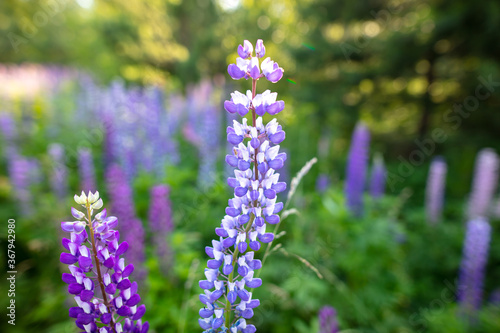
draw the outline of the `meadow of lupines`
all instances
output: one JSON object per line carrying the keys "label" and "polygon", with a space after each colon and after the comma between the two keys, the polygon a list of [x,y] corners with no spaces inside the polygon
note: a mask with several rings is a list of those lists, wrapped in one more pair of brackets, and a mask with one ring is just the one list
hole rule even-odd
{"label": "meadow of lupines", "polygon": [[[394,180],[390,162],[372,148],[370,129],[360,121],[353,130],[349,150],[345,152],[345,177],[338,180],[320,155],[318,161],[285,140],[285,131],[302,130],[307,124],[288,128],[280,117],[288,110],[271,87],[280,84],[286,70],[268,57],[262,39],[253,44],[246,40],[238,48],[236,61],[228,66],[228,80],[204,78],[200,83],[174,92],[158,86],[141,87],[129,86],[119,79],[108,85],[99,84],[86,72],[62,67],[31,65],[1,67],[0,120],[3,176],[0,181],[2,216],[17,219],[18,304],[17,325],[8,327],[8,332],[251,332],[500,332],[498,289],[500,250],[497,240],[499,156],[489,147],[478,152],[469,196],[458,202],[447,203],[448,169],[460,167],[447,162],[445,155],[430,161],[424,200],[416,207],[406,205],[411,189],[389,194],[386,187]],[[288,171],[288,159],[305,157],[294,163],[305,167]],[[241,78],[243,89],[225,95]]]}

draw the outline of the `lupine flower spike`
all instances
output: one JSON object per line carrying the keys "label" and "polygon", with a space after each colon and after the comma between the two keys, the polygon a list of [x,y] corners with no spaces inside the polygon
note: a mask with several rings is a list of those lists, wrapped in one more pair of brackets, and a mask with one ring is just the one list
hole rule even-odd
{"label": "lupine flower spike", "polygon": [[319,310],[319,320],[320,328],[319,333],[336,333],[338,332],[338,328],[337,315],[336,311],[333,307],[329,306],[325,306]]}
{"label": "lupine flower spike", "polygon": [[467,224],[467,228],[464,242],[463,253],[459,277],[458,290],[459,290],[458,301],[460,307],[461,315],[465,316],[473,324],[476,317],[476,313],[482,303],[483,285],[489,249],[489,245],[491,237],[491,227],[488,221],[482,217],[470,220]]}
{"label": "lupine flower spike", "polygon": [[500,165],[500,159],[493,149],[487,148],[480,151],[477,156],[474,171],[474,177],[471,194],[470,194],[468,210],[468,218],[471,219],[478,217],[487,217],[490,213],[490,206],[497,186],[498,178],[498,172]]}
{"label": "lupine flower spike", "polygon": [[363,212],[363,195],[365,187],[366,173],[369,151],[370,133],[367,127],[360,122],[355,128],[352,138],[347,164],[345,189],[347,204],[347,206],[353,215],[357,216],[361,216]]}
{"label": "lupine flower spike", "polygon": [[426,192],[426,200],[425,204],[428,221],[432,224],[437,223],[441,218],[444,201],[447,167],[446,163],[442,157],[436,157],[431,163],[431,164],[427,181]]}
{"label": "lupine flower spike", "polygon": [[218,238],[212,241],[212,247],[206,247],[206,252],[210,259],[205,270],[206,280],[200,280],[199,285],[205,291],[199,297],[204,306],[200,311],[199,325],[208,333],[223,332],[237,333],[235,332],[252,333],[256,331],[255,325],[248,324],[246,320],[252,318],[254,310],[260,303],[258,299],[253,299],[249,289],[260,287],[262,280],[254,277],[254,272],[262,267],[261,260],[254,259],[254,251],[258,251],[263,243],[270,243],[274,238],[274,234],[266,232],[266,224],[277,224],[280,219],[276,214],[283,209],[283,203],[276,201],[278,192],[286,190],[286,183],[279,181],[279,174],[274,171],[282,168],[286,159],[286,153],[279,153],[280,144],[285,138],[285,133],[275,118],[265,125],[262,118],[265,113],[274,115],[284,109],[284,101],[277,101],[277,94],[268,90],[260,94],[256,94],[257,79],[263,78],[276,83],[283,75],[283,69],[267,57],[259,66],[259,59],[265,55],[265,49],[262,40],[258,40],[255,47],[256,57],[252,56],[254,48],[250,42],[245,40],[243,45],[239,45],[237,62],[228,66],[228,73],[234,79],[252,79],[252,89],[243,94],[235,90],[231,99],[223,104],[228,113],[244,116],[250,111],[253,118],[250,125],[245,117],[241,123],[235,120],[232,127],[227,127],[227,140],[233,147],[231,154],[226,156],[226,162],[234,168],[234,177],[228,178],[228,183],[234,190],[234,197],[230,199],[220,226],[215,231]]}
{"label": "lupine flower spike", "polygon": [[386,170],[383,159],[381,155],[375,155],[374,161],[371,173],[370,186],[370,195],[375,199],[379,199],[384,196],[386,181]]}
{"label": "lupine flower spike", "polygon": [[94,215],[99,210],[103,207],[103,202],[97,191],[73,197],[77,204],[83,207],[83,212],[74,208],[70,209],[75,221],[61,223],[62,229],[71,234],[70,239],[63,238],[62,244],[68,252],[63,252],[60,257],[61,263],[69,265],[69,273],[62,273],[62,280],[68,284],[68,292],[73,295],[77,306],[69,308],[69,316],[76,319],[76,325],[86,333],[119,333],[123,332],[138,333],[146,333],[149,328],[148,322],[142,323],[141,319],[145,312],[145,305],[139,305],[141,299],[137,291],[138,287],[136,282],[131,282],[129,278],[135,267],[131,264],[126,265],[124,259],[120,257],[128,250],[128,242],[119,243],[119,232],[113,229],[118,225],[117,217],[107,216],[106,209]]}

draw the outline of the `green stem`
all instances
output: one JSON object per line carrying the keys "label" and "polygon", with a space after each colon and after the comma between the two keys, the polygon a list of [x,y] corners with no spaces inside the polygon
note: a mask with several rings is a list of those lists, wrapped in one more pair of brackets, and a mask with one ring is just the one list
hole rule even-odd
{"label": "green stem", "polygon": [[[96,269],[97,271],[97,275],[98,281],[101,291],[103,297],[103,301],[108,311],[111,315],[113,314],[106,295],[105,289],[101,272],[99,258],[98,260],[93,228],[92,225],[92,220],[90,204],[87,202],[86,206],[87,210],[89,226],[90,234],[90,238],[92,246],[92,250]],[[111,316],[111,324],[112,332],[115,333],[115,327],[114,329],[115,324],[113,316]]]}

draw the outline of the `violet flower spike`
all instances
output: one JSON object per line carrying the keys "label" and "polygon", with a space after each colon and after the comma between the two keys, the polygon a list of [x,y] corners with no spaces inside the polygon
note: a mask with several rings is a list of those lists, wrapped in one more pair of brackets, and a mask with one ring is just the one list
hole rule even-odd
{"label": "violet flower spike", "polygon": [[[280,144],[285,138],[285,133],[275,118],[265,125],[261,116],[267,113],[273,115],[283,110],[285,102],[276,100],[277,94],[268,91],[256,96],[256,86],[258,79],[266,75],[258,73],[259,59],[266,51],[260,39],[256,46],[257,57],[252,57],[253,47],[246,42],[238,50],[237,64],[228,65],[228,74],[235,79],[244,77],[252,79],[252,91],[245,94],[234,92],[231,100],[224,103],[225,109],[230,113],[243,116],[250,110],[252,114],[252,124],[244,117],[241,122],[233,119],[233,126],[227,127],[227,140],[232,146],[231,153],[226,156],[226,163],[234,169],[234,177],[228,177],[228,185],[234,188],[234,197],[229,200],[225,215],[215,232],[218,237],[212,241],[212,246],[205,249],[209,258],[205,272],[206,279],[199,281],[199,285],[204,291],[199,298],[204,306],[199,312],[199,325],[206,333],[225,332],[235,333],[239,332],[252,333],[256,331],[255,326],[246,322],[254,316],[254,310],[261,302],[257,299],[253,299],[251,289],[261,286],[262,280],[254,277],[256,272],[262,265],[261,261],[254,258],[254,251],[258,251],[263,243],[270,243],[274,238],[274,234],[265,231],[267,224],[278,224],[281,218],[277,215],[283,208],[283,202],[277,202],[277,193],[286,191],[286,183],[279,181],[279,174],[275,171],[283,167],[287,157],[285,153],[280,153]],[[275,82],[280,79],[274,76]],[[246,69],[242,65],[245,60]]]}
{"label": "violet flower spike", "polygon": [[340,330],[338,328],[337,315],[336,311],[333,307],[329,306],[325,306],[320,309],[318,316],[319,316],[319,322],[320,328],[319,333],[336,333]]}
{"label": "violet flower spike", "polygon": [[458,287],[458,303],[462,314],[473,324],[476,319],[477,312],[481,305],[482,301],[483,288],[485,273],[488,257],[490,238],[491,240],[491,227],[489,223],[485,218],[479,218],[473,219],[468,222],[466,232],[463,249],[463,255],[460,269]]}
{"label": "violet flower spike", "polygon": [[364,124],[360,123],[356,125],[353,135],[348,157],[346,172],[345,190],[347,205],[352,214],[358,217],[362,215],[363,211],[363,195],[365,187],[366,172],[368,161],[370,136],[370,132]]}
{"label": "violet flower spike", "polygon": [[427,218],[431,224],[436,224],[441,219],[444,201],[447,169],[447,165],[445,161],[442,157],[435,157],[431,163],[426,188],[426,199],[425,203]]}
{"label": "violet flower spike", "polygon": [[160,268],[163,273],[168,273],[173,257],[172,251],[167,241],[167,237],[173,229],[171,203],[169,198],[170,190],[168,186],[162,184],[153,186],[150,191],[151,202],[148,215],[149,224],[152,234],[152,238],[158,258],[160,259]]}
{"label": "violet flower spike", "polygon": [[371,174],[370,185],[370,194],[375,200],[379,199],[384,196],[386,181],[386,170],[382,156],[377,155],[374,160]]}
{"label": "violet flower spike", "polygon": [[125,265],[125,260],[119,257],[127,251],[129,246],[127,242],[119,243],[119,233],[115,229],[118,223],[117,218],[112,216],[107,216],[106,208],[93,216],[94,213],[102,208],[103,204],[98,192],[85,194],[83,191],[80,196],[74,195],[75,202],[84,208],[84,213],[73,207],[71,211],[76,221],[61,223],[62,230],[72,233],[70,239],[62,238],[62,244],[68,252],[63,252],[60,257],[61,263],[69,265],[69,273],[62,273],[62,280],[68,284],[68,292],[73,295],[77,306],[69,308],[69,316],[75,319],[76,326],[85,332],[94,333],[118,333],[123,332],[138,333],[146,333],[149,329],[148,322],[142,323],[142,317],[145,313],[145,305],[139,305],[141,299],[137,291],[138,287],[136,282],[131,282],[129,278],[135,267],[131,264]]}
{"label": "violet flower spike", "polygon": [[494,150],[490,148],[487,148],[480,151],[477,156],[476,159],[474,171],[474,176],[468,207],[468,218],[471,219],[478,217],[488,217],[490,214],[490,209],[497,185],[498,179],[498,172],[500,165],[500,159]]}

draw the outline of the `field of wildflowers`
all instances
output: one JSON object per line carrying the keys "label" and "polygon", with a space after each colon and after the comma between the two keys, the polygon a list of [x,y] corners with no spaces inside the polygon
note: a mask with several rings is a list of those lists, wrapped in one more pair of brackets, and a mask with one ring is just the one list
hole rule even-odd
{"label": "field of wildflowers", "polygon": [[[342,333],[500,333],[500,211],[498,142],[479,137],[462,147],[438,148],[458,131],[471,114],[471,101],[498,102],[497,81],[490,75],[478,75],[474,95],[462,96],[463,106],[442,111],[446,126],[427,129],[435,112],[426,114],[429,103],[438,103],[433,73],[445,67],[431,57],[416,62],[415,71],[430,85],[422,97],[416,80],[386,81],[387,72],[359,80],[359,90],[344,90],[342,100],[324,91],[322,75],[352,79],[357,60],[374,45],[342,42],[335,37],[345,30],[340,25],[328,24],[321,28],[326,40],[338,42],[346,59],[342,71],[328,63],[331,53],[316,48],[304,42],[292,61],[278,46],[281,42],[277,32],[269,39],[225,39],[224,54],[194,47],[189,52],[220,56],[226,72],[212,72],[200,62],[190,67],[182,45],[168,41],[171,59],[184,59],[186,68],[171,69],[167,59],[162,70],[178,77],[165,79],[150,67],[143,81],[133,79],[137,69],[128,63],[123,74],[108,80],[87,66],[0,62],[0,203],[2,268],[1,332],[99,333],[146,332],[258,333]],[[385,87],[392,104],[406,103],[393,94],[403,84],[408,94],[423,99],[424,114],[411,150],[400,144],[413,106],[401,106],[390,121],[371,109],[369,97],[374,88]],[[310,72],[308,82],[287,74],[314,59],[326,65]],[[366,36],[376,37],[384,26],[378,17],[362,26]],[[216,1],[228,14],[249,3]],[[16,47],[30,47],[18,35],[8,35]],[[358,113],[339,112],[339,102],[351,111],[365,97]],[[258,28],[265,31],[266,15],[257,17]],[[297,25],[297,31],[317,31],[310,21],[308,27]],[[446,91],[453,83],[442,81],[439,90]],[[138,63],[148,63],[156,52],[152,52]],[[196,80],[188,80],[196,69],[201,71]],[[433,46],[440,53],[442,37]],[[119,53],[133,52],[125,46]],[[88,1],[77,2],[83,9]]]}

